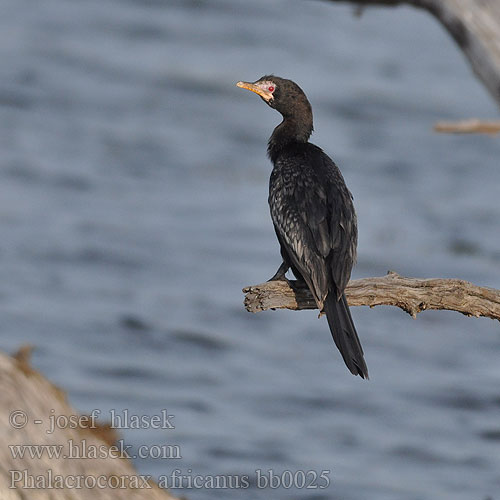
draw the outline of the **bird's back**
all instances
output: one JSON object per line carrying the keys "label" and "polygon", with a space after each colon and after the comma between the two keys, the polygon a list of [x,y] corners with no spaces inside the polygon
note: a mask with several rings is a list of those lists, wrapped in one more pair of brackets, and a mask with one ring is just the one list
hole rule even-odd
{"label": "bird's back", "polygon": [[269,201],[271,216],[281,243],[285,248],[292,262],[307,282],[309,277],[311,290],[320,306],[329,290],[335,287],[339,298],[345,289],[356,257],[357,231],[356,217],[352,201],[352,197],[337,166],[321,149],[309,142],[288,148],[273,160],[274,167],[270,178]]}

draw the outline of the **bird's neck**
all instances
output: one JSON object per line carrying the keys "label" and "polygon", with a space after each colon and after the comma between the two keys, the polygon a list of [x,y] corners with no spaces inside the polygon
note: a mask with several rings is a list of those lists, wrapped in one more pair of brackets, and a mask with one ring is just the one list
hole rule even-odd
{"label": "bird's neck", "polygon": [[296,117],[284,117],[283,121],[275,128],[268,142],[268,154],[273,162],[285,148],[295,144],[303,144],[307,143],[313,130],[312,114],[304,116]]}

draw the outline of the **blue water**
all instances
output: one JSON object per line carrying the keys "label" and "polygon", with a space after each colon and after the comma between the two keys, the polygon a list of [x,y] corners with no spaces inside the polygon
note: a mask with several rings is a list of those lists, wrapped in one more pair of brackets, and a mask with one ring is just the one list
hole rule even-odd
{"label": "blue water", "polygon": [[[175,416],[175,429],[127,429],[121,435],[132,446],[174,444],[182,449],[182,460],[136,459],[138,471],[159,478],[177,468],[189,475],[248,475],[250,487],[237,490],[179,489],[173,491],[194,500],[221,498],[276,499],[412,500],[500,498],[500,329],[497,321],[467,318],[452,312],[425,312],[415,321],[396,308],[352,308],[372,379],[368,383],[349,374],[333,344],[325,321],[312,312],[269,312],[252,315],[243,309],[241,288],[270,278],[281,260],[267,208],[267,187],[270,165],[265,154],[266,141],[280,117],[252,94],[237,89],[233,83],[271,73],[296,80],[308,94],[315,114],[315,141],[337,161],[355,198],[359,224],[359,256],[354,278],[382,275],[390,269],[415,277],[457,277],[500,289],[499,142],[496,138],[436,135],[431,128],[437,120],[496,116],[498,110],[446,33],[425,13],[404,8],[367,10],[359,20],[348,6],[309,1],[89,0],[84,2],[5,0],[0,9],[0,281],[1,349],[11,352],[23,343],[35,343],[34,365],[67,391],[71,403],[82,412],[130,409],[130,413],[153,415],[165,408]],[[331,471],[329,489],[262,489],[255,483],[257,470]]]}

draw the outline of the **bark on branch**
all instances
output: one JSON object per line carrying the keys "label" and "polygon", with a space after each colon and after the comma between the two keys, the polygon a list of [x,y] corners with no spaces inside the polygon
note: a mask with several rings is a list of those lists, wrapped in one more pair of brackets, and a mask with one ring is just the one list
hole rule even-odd
{"label": "bark on branch", "polygon": [[428,0],[328,0],[333,2],[348,1],[361,7],[378,5],[395,6],[404,4],[425,9],[435,16],[448,31],[457,43],[467,58],[474,72],[487,88],[500,107],[500,2],[496,0]]}
{"label": "bark on branch", "polygon": [[[365,305],[372,307],[379,305],[390,305],[399,307],[415,318],[418,313],[428,309],[456,311],[468,316],[483,317],[500,320],[500,290],[476,286],[469,282],[457,279],[420,279],[403,277],[390,271],[386,276],[361,279],[350,281],[346,289],[346,294],[349,304],[353,306]],[[282,308],[294,310],[309,309],[316,309],[315,301],[307,288],[297,287],[294,282],[274,281],[244,288],[246,309],[251,312]]]}
{"label": "bark on branch", "polygon": [[475,119],[470,119],[457,122],[439,122],[435,124],[434,129],[436,132],[449,133],[478,133],[494,135],[500,133],[500,121],[483,121]]}
{"label": "bark on branch", "polygon": [[[128,458],[120,454],[120,447],[111,447],[117,436],[116,431],[109,426],[80,415],[67,403],[64,392],[52,384],[29,364],[30,348],[24,348],[13,358],[0,352],[0,459],[0,500],[177,500],[168,491],[161,489],[146,476],[140,476]],[[27,444],[31,450],[22,456],[13,450]],[[55,422],[60,425],[51,424],[51,419]]]}

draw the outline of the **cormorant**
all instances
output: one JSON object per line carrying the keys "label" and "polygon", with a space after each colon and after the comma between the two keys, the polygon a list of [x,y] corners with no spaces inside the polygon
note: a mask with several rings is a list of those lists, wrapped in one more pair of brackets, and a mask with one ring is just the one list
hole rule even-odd
{"label": "cormorant", "polygon": [[326,314],[333,339],[351,373],[368,379],[368,372],[360,342],[349,309],[344,292],[356,257],[357,233],[357,221],[351,195],[337,166],[320,148],[308,142],[313,129],[313,119],[311,105],[301,88],[292,81],[272,75],[267,75],[254,82],[238,82],[236,86],[256,93],[271,107],[281,113],[283,120],[274,130],[269,140],[267,150],[274,167],[270,178],[269,201],[271,216],[280,246],[283,261],[275,275],[269,280],[282,280],[290,267],[298,280],[306,283],[314,298],[320,311]]}

